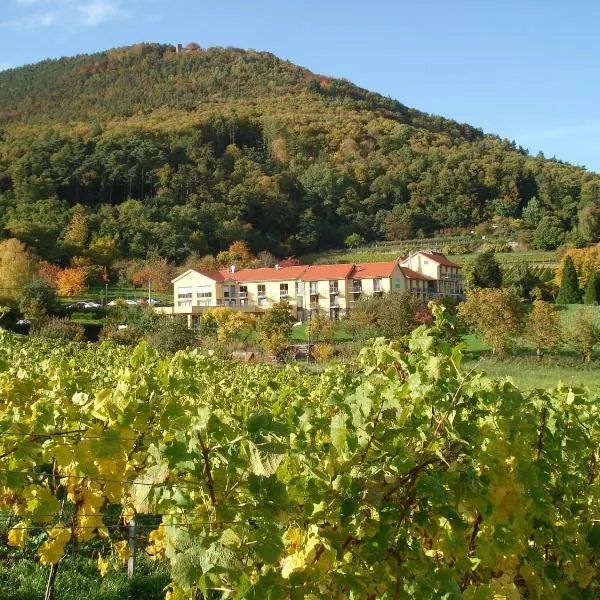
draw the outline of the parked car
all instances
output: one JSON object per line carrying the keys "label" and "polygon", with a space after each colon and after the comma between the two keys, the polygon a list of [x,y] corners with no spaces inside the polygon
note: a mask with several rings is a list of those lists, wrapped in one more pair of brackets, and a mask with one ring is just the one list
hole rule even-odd
{"label": "parked car", "polygon": [[22,326],[31,324],[30,320],[26,319],[18,319],[16,322],[17,325],[22,325]]}
{"label": "parked car", "polygon": [[66,307],[69,309],[92,309],[101,308],[101,304],[93,301],[78,301]]}
{"label": "parked car", "polygon": [[118,300],[113,300],[107,303],[107,306],[116,306],[122,303],[126,304],[127,305],[136,305],[139,303],[135,300],[129,299],[116,299]]}

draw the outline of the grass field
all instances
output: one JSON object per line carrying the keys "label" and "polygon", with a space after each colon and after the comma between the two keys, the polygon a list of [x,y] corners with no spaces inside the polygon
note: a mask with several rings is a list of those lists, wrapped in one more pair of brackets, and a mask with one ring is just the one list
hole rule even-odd
{"label": "grass field", "polygon": [[[60,562],[56,580],[55,594],[56,600],[162,600],[165,596],[164,588],[170,580],[167,564],[163,563],[152,563],[140,551],[136,566],[136,575],[131,579],[127,578],[125,566],[119,572],[109,571],[104,578],[100,575],[97,564],[97,557],[91,553],[68,556]],[[0,553],[0,599],[5,600],[38,600],[44,597],[45,590],[49,569],[24,553],[12,551]]]}

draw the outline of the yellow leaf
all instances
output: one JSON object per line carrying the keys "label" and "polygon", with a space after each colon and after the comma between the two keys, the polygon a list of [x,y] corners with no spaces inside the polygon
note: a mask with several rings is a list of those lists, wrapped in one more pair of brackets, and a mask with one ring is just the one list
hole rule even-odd
{"label": "yellow leaf", "polygon": [[126,562],[130,558],[132,554],[130,548],[129,550],[128,542],[125,540],[114,544],[113,547],[118,557],[122,562]]}
{"label": "yellow leaf", "polygon": [[45,565],[52,565],[57,563],[61,559],[64,554],[64,545],[54,540],[44,542],[38,551],[38,555],[40,558],[40,562]]}
{"label": "yellow leaf", "polygon": [[27,541],[29,536],[27,526],[28,528],[28,522],[20,522],[13,528],[9,531],[8,536],[8,543],[10,546],[22,548],[24,547]]}
{"label": "yellow leaf", "polygon": [[110,564],[108,559],[104,558],[100,555],[98,557],[98,568],[100,572],[103,577],[105,576],[109,568]]}

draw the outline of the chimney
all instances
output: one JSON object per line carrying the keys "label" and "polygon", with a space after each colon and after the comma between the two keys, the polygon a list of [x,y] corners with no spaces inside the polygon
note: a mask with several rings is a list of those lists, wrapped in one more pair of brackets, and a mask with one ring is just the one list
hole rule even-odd
{"label": "chimney", "polygon": [[280,268],[280,266],[278,262],[275,266],[275,270],[277,270],[277,272]]}
{"label": "chimney", "polygon": [[235,265],[231,265],[230,270],[232,274],[235,273],[235,269],[236,269]]}
{"label": "chimney", "polygon": [[183,51],[183,45],[179,43],[177,44],[176,45],[176,52],[177,54],[181,54]]}

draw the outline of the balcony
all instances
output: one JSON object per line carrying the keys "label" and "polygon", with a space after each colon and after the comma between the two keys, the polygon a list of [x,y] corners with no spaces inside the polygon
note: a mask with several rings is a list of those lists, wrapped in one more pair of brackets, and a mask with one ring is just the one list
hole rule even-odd
{"label": "balcony", "polygon": [[362,293],[362,287],[360,286],[352,286],[351,291],[351,293],[355,294],[359,294]]}
{"label": "balcony", "polygon": [[287,292],[280,292],[280,296],[279,296],[281,300],[287,300],[289,297],[289,293]]}
{"label": "balcony", "polygon": [[332,294],[339,294],[339,289],[337,285],[334,286],[330,285],[329,288],[329,293]]}
{"label": "balcony", "polygon": [[239,298],[242,299],[248,298],[248,292],[242,292],[240,291],[238,295]]}

